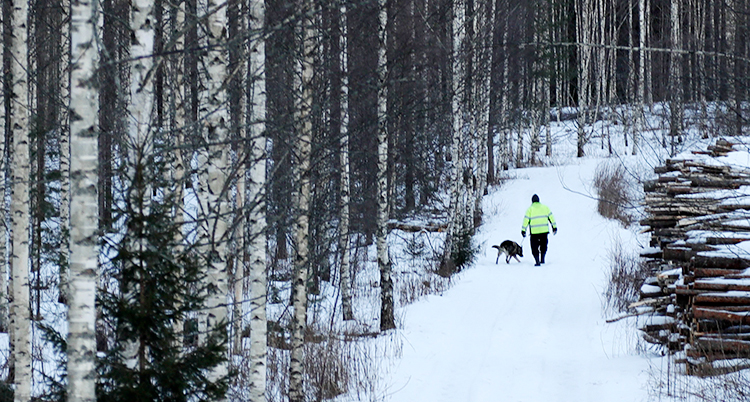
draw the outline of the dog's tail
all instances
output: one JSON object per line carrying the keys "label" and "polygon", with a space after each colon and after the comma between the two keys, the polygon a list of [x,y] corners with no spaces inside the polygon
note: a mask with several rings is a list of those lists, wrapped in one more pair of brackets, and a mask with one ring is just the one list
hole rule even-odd
{"label": "dog's tail", "polygon": [[493,245],[492,248],[496,248],[496,249],[500,250],[501,247],[498,245]]}

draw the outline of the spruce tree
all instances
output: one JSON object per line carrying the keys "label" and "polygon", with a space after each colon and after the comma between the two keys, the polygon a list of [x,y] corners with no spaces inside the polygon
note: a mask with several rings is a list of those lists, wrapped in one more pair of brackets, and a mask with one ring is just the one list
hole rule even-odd
{"label": "spruce tree", "polygon": [[168,191],[165,170],[168,162],[162,157],[170,152],[148,152],[142,147],[132,154],[134,159],[126,169],[124,185],[127,189],[115,212],[122,229],[110,238],[121,238],[110,245],[113,257],[110,265],[115,272],[113,281],[115,289],[101,292],[99,300],[102,313],[114,331],[108,339],[108,349],[99,360],[99,380],[96,398],[101,401],[208,401],[223,398],[229,382],[228,376],[211,380],[208,375],[212,368],[226,361],[226,323],[221,323],[219,328],[208,329],[208,334],[200,344],[191,344],[178,329],[190,327],[176,324],[190,319],[191,315],[204,308],[210,291],[203,280],[208,256],[199,254],[197,247],[182,240],[181,228],[174,220],[175,193]]}

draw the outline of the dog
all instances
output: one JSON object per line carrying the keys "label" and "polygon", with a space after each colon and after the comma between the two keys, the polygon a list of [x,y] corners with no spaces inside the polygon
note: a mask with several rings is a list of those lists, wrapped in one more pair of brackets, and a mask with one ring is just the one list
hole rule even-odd
{"label": "dog", "polygon": [[493,245],[492,247],[498,249],[498,254],[496,260],[496,264],[497,264],[501,255],[504,254],[506,255],[506,264],[510,262],[511,258],[515,258],[519,262],[521,262],[518,256],[523,257],[523,250],[521,246],[517,243],[511,240],[505,240],[499,245]]}

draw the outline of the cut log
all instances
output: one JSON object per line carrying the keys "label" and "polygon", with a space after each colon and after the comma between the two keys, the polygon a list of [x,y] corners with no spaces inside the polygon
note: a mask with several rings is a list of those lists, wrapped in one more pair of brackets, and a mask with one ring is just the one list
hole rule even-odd
{"label": "cut log", "polygon": [[733,269],[737,270],[744,269],[750,266],[750,261],[740,258],[706,256],[702,255],[695,255],[692,261],[694,267],[707,268],[716,268]]}
{"label": "cut log", "polygon": [[750,292],[731,291],[733,292],[719,293],[703,293],[695,296],[695,304],[723,304],[746,305],[750,306]]}
{"label": "cut log", "polygon": [[697,319],[710,319],[730,322],[734,324],[750,324],[750,312],[734,312],[722,309],[714,309],[702,307],[695,307],[693,310],[693,316]]}

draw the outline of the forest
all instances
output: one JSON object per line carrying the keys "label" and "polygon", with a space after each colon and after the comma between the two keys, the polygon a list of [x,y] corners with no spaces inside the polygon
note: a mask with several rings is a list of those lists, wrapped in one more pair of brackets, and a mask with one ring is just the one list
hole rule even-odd
{"label": "forest", "polygon": [[[316,345],[330,345],[332,340],[383,335],[396,328],[405,271],[394,258],[392,232],[425,233],[437,240],[419,268],[445,279],[472,263],[472,235],[482,221],[481,198],[506,170],[546,164],[555,152],[550,121],[576,120],[578,157],[593,140],[606,147],[608,135],[584,129],[597,120],[609,119],[625,126],[625,143],[638,154],[641,134],[650,130],[643,112],[660,103],[670,127],[660,146],[675,151],[686,115],[695,116],[705,136],[733,136],[747,133],[748,106],[750,5],[746,0],[374,0],[4,0],[2,8],[2,118],[0,280],[0,400],[134,401],[253,400],[321,401],[349,391],[333,370],[316,368]],[[377,273],[370,282],[377,295],[364,301],[353,286],[368,265]],[[377,310],[375,325],[357,311],[363,303]]]}

